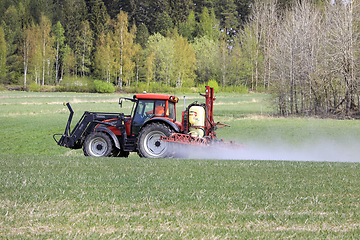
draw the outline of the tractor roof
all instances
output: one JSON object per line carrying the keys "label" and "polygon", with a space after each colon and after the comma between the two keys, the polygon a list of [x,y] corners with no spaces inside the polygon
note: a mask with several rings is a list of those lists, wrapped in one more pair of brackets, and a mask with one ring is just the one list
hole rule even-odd
{"label": "tractor roof", "polygon": [[158,100],[168,100],[177,103],[179,99],[175,96],[173,95],[155,94],[145,93],[141,93],[143,94],[137,94],[132,97],[135,99],[141,99]]}

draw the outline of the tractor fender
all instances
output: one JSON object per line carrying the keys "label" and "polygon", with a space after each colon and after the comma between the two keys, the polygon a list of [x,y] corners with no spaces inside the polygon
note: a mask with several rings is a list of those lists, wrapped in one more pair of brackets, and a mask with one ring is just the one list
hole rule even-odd
{"label": "tractor fender", "polygon": [[116,148],[121,149],[120,144],[117,137],[116,136],[111,130],[105,127],[98,127],[94,129],[94,131],[101,132],[105,132],[109,134],[113,140]]}
{"label": "tractor fender", "polygon": [[168,125],[176,131],[174,132],[180,132],[180,128],[176,124],[171,121],[167,119],[161,118],[153,118],[146,122],[142,128],[146,127],[145,126],[154,122],[160,122],[164,123]]}

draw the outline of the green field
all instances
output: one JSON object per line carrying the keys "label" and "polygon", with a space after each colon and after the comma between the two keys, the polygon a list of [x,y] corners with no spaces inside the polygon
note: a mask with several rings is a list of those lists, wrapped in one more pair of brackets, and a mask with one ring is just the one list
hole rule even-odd
{"label": "green field", "polygon": [[[218,129],[217,134],[226,140],[234,140],[245,145],[244,151],[236,151],[234,155],[220,154],[215,157],[204,154],[203,158],[216,159],[142,159],[132,153],[129,158],[96,158],[84,157],[81,150],[74,151],[57,146],[52,137],[53,133],[63,133],[69,112],[61,103],[65,101],[71,102],[75,111],[74,122],[78,120],[84,111],[98,111],[119,112],[118,99],[120,95],[81,94],[71,93],[44,93],[0,92],[0,119],[3,126],[0,141],[0,238],[74,238],[78,239],[99,238],[190,239],[277,238],[305,238],[309,239],[324,238],[358,238],[360,222],[359,209],[360,201],[360,167],[358,163],[360,135],[359,122],[351,120],[324,120],[312,118],[278,118],[273,116],[268,104],[268,96],[264,94],[218,94],[214,112],[215,120],[231,125],[231,128]],[[190,93],[186,98],[186,104],[203,98]],[[178,117],[183,107],[181,99],[177,109]],[[128,104],[121,110],[129,114],[131,109]],[[272,159],[277,161],[259,161],[259,159]],[[278,161],[298,159],[304,161]]]}

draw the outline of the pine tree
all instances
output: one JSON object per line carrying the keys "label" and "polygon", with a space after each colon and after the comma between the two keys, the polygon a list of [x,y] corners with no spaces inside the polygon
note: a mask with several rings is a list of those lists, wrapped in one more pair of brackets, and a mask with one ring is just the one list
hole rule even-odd
{"label": "pine tree", "polygon": [[[234,4],[236,5],[237,18],[239,23],[242,24],[244,24],[249,16],[251,12],[251,7],[253,3],[256,0],[234,0]],[[288,1],[290,0],[286,0],[284,1]]]}
{"label": "pine tree", "polygon": [[[150,33],[151,34],[155,34],[153,33],[159,32],[158,24],[157,22],[160,15],[162,15],[165,20],[166,24],[166,26],[170,26],[167,24],[172,24],[172,21],[169,15],[167,14],[171,12],[171,11],[168,0],[151,0],[147,1],[140,1],[147,5],[146,7],[147,7],[145,14],[148,21],[144,22],[148,28]],[[162,13],[167,13],[163,15]],[[166,32],[169,29],[167,28]]]}
{"label": "pine tree", "polygon": [[186,21],[188,16],[190,12],[191,5],[191,1],[189,0],[169,0],[169,5],[171,10],[170,13],[171,18],[176,27],[179,27],[180,24]]}
{"label": "pine tree", "polygon": [[186,38],[190,41],[192,41],[196,35],[196,23],[195,14],[193,10],[191,10],[188,15],[187,20],[179,24],[179,26],[178,30],[180,35]]}
{"label": "pine tree", "polygon": [[62,22],[61,23],[65,31],[64,35],[65,35],[66,39],[65,44],[66,44],[74,51],[78,50],[76,48],[78,44],[77,42],[79,39],[79,34],[82,21],[83,23],[86,19],[86,15],[87,11],[86,6],[84,0],[69,0],[64,2],[64,17]]}
{"label": "pine tree", "polygon": [[105,29],[105,25],[108,19],[109,19],[109,15],[107,13],[106,7],[102,0],[92,0],[88,2],[89,8],[89,13],[87,16],[87,18],[90,24],[90,29],[91,27],[94,37],[94,41],[96,42],[101,34]]}
{"label": "pine tree", "polygon": [[135,41],[136,43],[140,44],[142,48],[145,48],[149,37],[149,32],[145,24],[140,24],[137,29]]}
{"label": "pine tree", "polygon": [[7,55],[6,59],[6,63],[7,74],[5,78],[4,83],[8,84],[12,83],[16,83],[21,76],[22,62],[17,53],[22,51],[18,48],[22,45],[21,36],[22,32],[21,23],[21,18],[16,7],[12,5],[6,10],[4,14],[2,26],[5,34],[5,40],[7,44],[7,48],[6,51]]}
{"label": "pine tree", "polygon": [[239,28],[239,23],[236,17],[238,14],[236,10],[236,4],[235,6],[234,0],[223,0],[219,6],[218,9],[218,14],[220,17],[220,26],[225,30],[226,30],[228,36],[231,38],[237,35],[237,31]]}
{"label": "pine tree", "polygon": [[210,37],[211,35],[212,30],[213,30],[210,18],[209,12],[207,7],[204,7],[201,14],[199,18],[198,31],[198,33],[199,37],[206,36]]}
{"label": "pine tree", "polygon": [[5,37],[5,33],[2,26],[0,24],[0,83],[2,83],[6,75],[6,63],[7,49]]}
{"label": "pine tree", "polygon": [[162,12],[158,17],[155,24],[155,33],[159,33],[164,36],[166,36],[168,32],[170,32],[173,30],[174,26],[170,17],[167,12]]}

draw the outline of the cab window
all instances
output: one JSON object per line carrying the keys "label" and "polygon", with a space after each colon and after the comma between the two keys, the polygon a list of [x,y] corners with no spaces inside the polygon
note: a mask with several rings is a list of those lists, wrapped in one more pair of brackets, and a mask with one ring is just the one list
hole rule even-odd
{"label": "cab window", "polygon": [[138,104],[135,111],[133,123],[136,125],[139,125],[143,123],[147,120],[149,119],[149,114],[147,113],[153,111],[154,107],[154,100],[140,100],[138,103]]}
{"label": "cab window", "polygon": [[168,105],[168,114],[169,118],[176,120],[175,111],[175,104],[174,102],[170,102],[169,100]]}

